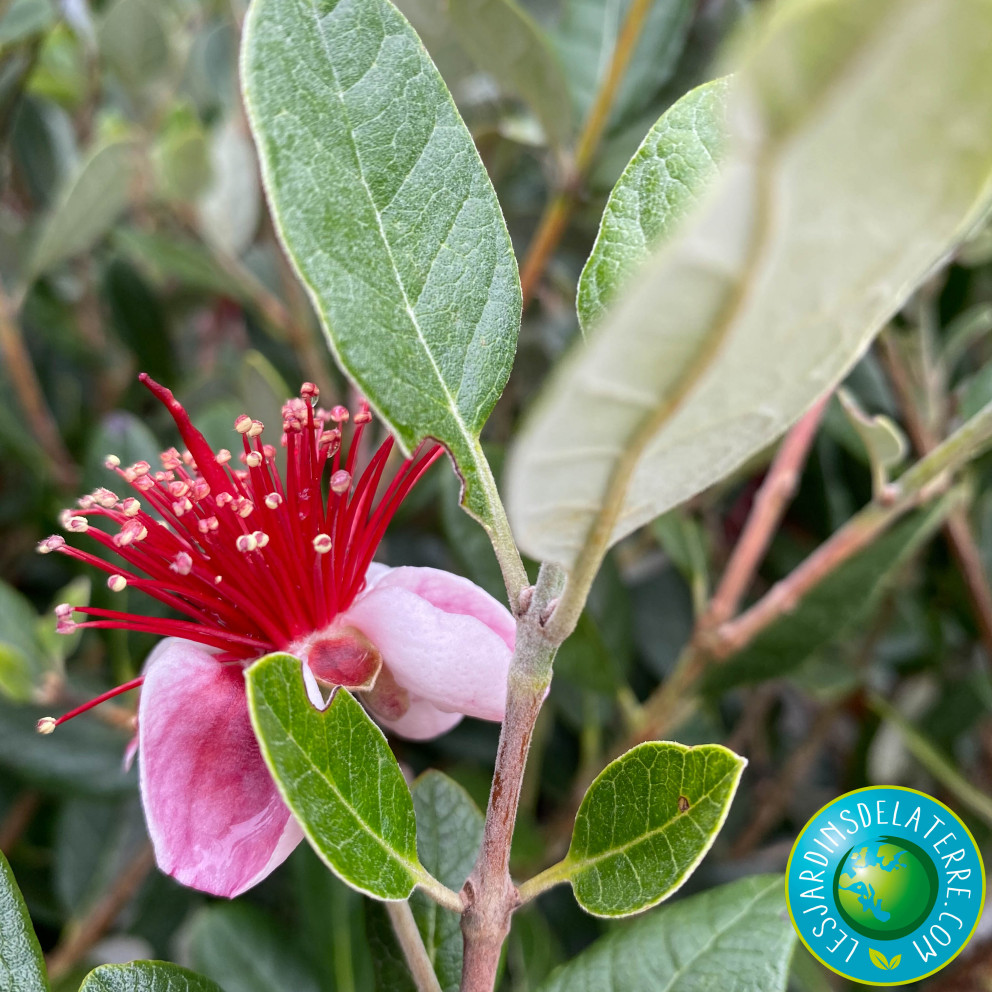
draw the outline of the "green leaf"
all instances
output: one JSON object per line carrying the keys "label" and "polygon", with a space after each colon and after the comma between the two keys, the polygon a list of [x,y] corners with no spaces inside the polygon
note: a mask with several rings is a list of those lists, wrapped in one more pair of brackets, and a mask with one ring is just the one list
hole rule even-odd
{"label": "green leaf", "polygon": [[746,760],[718,744],[689,747],[676,743],[651,741],[639,745],[611,763],[590,786],[579,808],[567,857],[548,872],[554,879],[569,880],[579,904],[593,915],[617,917],[639,912],[664,900],[683,884],[710,848],[727,815]]}
{"label": "green leaf", "polygon": [[609,197],[595,243],[581,275],[577,293],[577,310],[582,327],[587,331],[601,318],[610,304],[651,254],[673,237],[677,229],[715,179],[726,141],[726,106],[730,79],[720,78],[691,90],[659,118],[631,159]]}
{"label": "green leaf", "polygon": [[34,247],[29,268],[29,275],[33,279],[65,260],[90,249],[112,226],[128,205],[136,152],[136,147],[132,141],[121,140],[108,143],[90,153],[64,188],[54,208],[43,224]]}
{"label": "green leaf", "polygon": [[52,714],[49,708],[14,705],[0,699],[0,770],[29,779],[34,787],[60,794],[116,795],[136,788],[136,775],[122,770],[122,759],[128,736],[95,719],[77,719],[60,726],[57,733],[47,736],[37,734],[37,719]]}
{"label": "green leaf", "polygon": [[56,21],[56,9],[52,0],[13,0],[0,17],[0,46],[12,45],[45,31]]}
{"label": "green leaf", "polygon": [[518,541],[527,554],[573,567],[580,557],[584,580],[594,570],[606,548],[654,517],[724,477],[777,437],[845,374],[881,327],[983,212],[992,170],[992,79],[987,71],[987,52],[992,42],[992,11],[987,0],[965,0],[950,7],[938,0],[796,1],[761,31],[729,88],[728,151],[715,186],[672,238],[653,254],[622,298],[558,370],[536,405],[508,461],[508,507]]}
{"label": "green leaf", "polygon": [[248,699],[253,725],[265,759],[284,800],[296,816],[317,853],[344,882],[374,898],[389,900],[407,899],[425,872],[417,860],[415,811],[409,789],[382,732],[347,691],[339,688],[325,712],[317,711],[308,700],[302,678],[300,661],[289,655],[276,653],[259,660],[247,670]]}
{"label": "green leaf", "polygon": [[158,7],[147,0],[117,0],[102,16],[98,30],[98,37],[101,54],[106,64],[114,69],[124,83],[131,89],[140,89],[163,74],[169,67],[169,39]]}
{"label": "green leaf", "polygon": [[113,244],[143,269],[148,276],[160,284],[172,278],[187,286],[208,292],[231,297],[243,303],[249,302],[251,296],[238,280],[221,269],[210,252],[204,249],[202,245],[187,239],[145,232],[136,228],[122,227],[113,233]]}
{"label": "green leaf", "polygon": [[206,240],[228,255],[238,257],[249,247],[257,230],[261,212],[261,193],[254,148],[239,119],[240,115],[230,118],[211,132],[209,150],[212,180],[198,202],[197,211],[200,229]]}
{"label": "green leaf", "polygon": [[960,508],[963,492],[953,491],[928,508],[910,514],[858,553],[832,571],[791,609],[757,635],[748,646],[724,662],[710,666],[703,683],[704,692],[720,694],[737,685],[781,676],[795,670],[812,654],[864,622],[874,611],[880,599],[891,586],[903,565],[929,541],[955,506]]}
{"label": "green leaf", "polygon": [[214,904],[200,910],[193,919],[188,935],[190,960],[195,969],[218,983],[227,992],[282,992],[290,989],[294,992],[320,992],[320,985],[305,963],[303,954],[295,939],[271,916],[257,907],[243,902],[224,904]]}
{"label": "green leaf", "polygon": [[513,0],[449,0],[450,17],[457,37],[475,62],[511,92],[515,93],[532,108],[550,142],[561,147],[568,142],[571,131],[572,104],[567,82],[557,57],[542,29],[532,17]]}
{"label": "green leaf", "polygon": [[[412,790],[417,822],[417,847],[421,863],[429,872],[454,891],[460,890],[473,867],[482,839],[484,817],[466,791],[458,784],[440,772],[431,770],[416,779]],[[417,891],[410,898],[411,908],[443,992],[457,992],[460,986],[463,944],[459,916]],[[377,988],[396,992],[407,985],[412,988],[409,972],[384,909],[376,904],[369,904],[370,936],[376,943],[375,963]]]}
{"label": "green leaf", "polygon": [[909,450],[908,442],[901,429],[886,415],[869,415],[863,410],[854,394],[842,387],[837,391],[837,398],[849,422],[860,439],[868,458],[872,473],[873,493],[876,499],[884,499],[885,489],[889,482],[890,471],[904,461]]}
{"label": "green leaf", "polygon": [[878,968],[884,970],[888,970],[889,966],[887,959],[882,953],[874,948],[869,947],[869,956],[873,964]]}
{"label": "green leaf", "polygon": [[126,964],[103,965],[90,972],[81,985],[80,992],[225,992],[212,981],[176,965],[159,961],[137,961]]}
{"label": "green leaf", "polygon": [[735,992],[785,992],[789,963],[796,941],[796,932],[788,920],[781,876],[754,876],[694,896],[625,924],[602,938],[557,971],[539,987],[538,992],[705,992],[715,989],[731,989]]}
{"label": "green leaf", "polygon": [[8,992],[46,992],[50,989],[42,953],[25,903],[6,858],[0,852],[0,988]]}
{"label": "green leaf", "polygon": [[[632,0],[565,0],[556,35],[557,46],[571,86],[577,119],[585,119],[609,69],[616,41]],[[694,4],[691,0],[653,0],[625,76],[614,102],[610,120],[622,121],[645,107],[674,73],[692,20]]]}
{"label": "green leaf", "polygon": [[0,580],[0,693],[12,700],[19,702],[29,701],[42,667],[42,648],[36,635],[37,615],[31,603],[15,589]]}
{"label": "green leaf", "polygon": [[446,87],[409,24],[387,0],[255,0],[248,13],[243,46],[244,93],[275,224],[302,281],[308,288],[338,361],[391,428],[407,452],[428,435],[447,445],[465,481],[464,505],[485,524],[501,511],[477,437],[510,374],[520,319],[520,287],[510,241],[491,183]]}

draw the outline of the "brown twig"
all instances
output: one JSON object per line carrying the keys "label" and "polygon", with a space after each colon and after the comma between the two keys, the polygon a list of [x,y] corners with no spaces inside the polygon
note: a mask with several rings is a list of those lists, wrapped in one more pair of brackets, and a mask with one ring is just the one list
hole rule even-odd
{"label": "brown twig", "polygon": [[718,587],[698,625],[700,629],[715,628],[731,619],[736,613],[740,603],[750,586],[789,504],[797,491],[804,466],[830,397],[829,393],[816,403],[792,428],[779,449],[757,494],[743,530],[728,561]]}
{"label": "brown twig", "polygon": [[465,907],[461,922],[464,944],[461,992],[493,992],[502,946],[508,933],[512,913],[520,904],[519,894],[509,874],[510,849],[530,743],[540,710],[551,680],[551,666],[558,644],[547,637],[545,624],[561,590],[564,575],[557,567],[544,565],[519,617],[514,656],[509,675],[506,715],[502,725],[481,848],[477,861],[462,891]]}
{"label": "brown twig", "polygon": [[[640,722],[610,755],[611,759],[646,740],[659,739],[667,735],[690,704],[687,698],[711,662],[728,659],[748,645],[758,634],[795,607],[806,594],[908,512],[949,488],[951,475],[992,444],[992,402],[906,472],[890,488],[885,501],[868,504],[746,612],[716,628],[700,632],[687,644],[670,676],[642,706]],[[549,835],[559,841],[570,832],[575,812],[590,781],[581,777],[572,793],[572,801],[550,826]],[[557,855],[552,840],[550,855]]]}
{"label": "brown twig", "polygon": [[651,0],[634,0],[627,13],[613,51],[609,67],[602,81],[577,142],[571,172],[566,178],[563,188],[552,197],[545,209],[521,266],[520,276],[524,306],[530,301],[545,269],[567,226],[576,202],[576,190],[584,179],[594,159],[610,116],[615,98],[625,76],[651,6]]}
{"label": "brown twig", "polygon": [[48,406],[25,344],[23,334],[16,317],[14,303],[0,284],[0,349],[8,377],[14,389],[30,430],[48,461],[57,483],[63,488],[71,489],[78,479],[78,470],[64,443],[53,415]]}
{"label": "brown twig", "polygon": [[110,928],[120,913],[136,893],[155,863],[151,845],[146,843],[121,873],[112,886],[97,902],[82,920],[70,926],[63,938],[48,956],[47,961],[49,976],[53,983],[71,971]]}
{"label": "brown twig", "polygon": [[5,856],[9,854],[30,824],[41,803],[41,797],[39,793],[32,791],[25,791],[16,799],[7,812],[0,826],[0,850]]}
{"label": "brown twig", "polygon": [[[992,593],[969,516],[967,507],[960,507],[950,514],[944,526],[944,534],[965,585],[972,611],[988,658],[992,663]],[[930,424],[921,414],[909,372],[895,343],[887,333],[880,338],[884,363],[897,396],[907,432],[914,447],[921,456],[927,454],[938,445],[940,438]]]}
{"label": "brown twig", "polygon": [[747,827],[738,837],[729,851],[732,858],[741,858],[751,852],[780,821],[801,782],[819,754],[833,727],[836,718],[843,706],[843,700],[821,708],[805,739],[794,750],[774,779],[766,783],[770,787],[760,793],[756,814]]}

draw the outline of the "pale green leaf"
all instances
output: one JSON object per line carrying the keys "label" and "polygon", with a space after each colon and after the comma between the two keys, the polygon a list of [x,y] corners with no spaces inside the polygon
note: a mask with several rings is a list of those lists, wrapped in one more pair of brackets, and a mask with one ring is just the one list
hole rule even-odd
{"label": "pale green leaf", "polygon": [[116,0],[101,17],[97,31],[101,55],[104,61],[115,70],[125,84],[132,88],[141,88],[165,72],[169,64],[169,40],[158,6],[149,0]]}
{"label": "pale green leaf", "polygon": [[855,396],[846,389],[841,388],[836,395],[848,419],[860,438],[868,455],[871,466],[881,481],[887,481],[889,470],[899,465],[905,458],[909,450],[906,438],[900,428],[886,415],[869,415],[862,409]]}
{"label": "pale green leaf", "polygon": [[339,689],[325,711],[319,712],[308,700],[298,659],[279,653],[264,657],[248,669],[246,676],[251,719],[264,757],[284,800],[295,814],[314,849],[343,881],[374,898],[392,900],[407,899],[424,873],[417,859],[415,813],[410,791],[383,734],[347,690]]}
{"label": "pale green leaf", "polygon": [[931,507],[912,513],[829,573],[792,608],[759,633],[749,645],[724,662],[710,666],[703,684],[707,693],[720,694],[737,685],[783,676],[794,671],[816,651],[848,634],[870,617],[884,594],[891,588],[903,565],[929,541],[954,509],[961,507],[963,491],[950,492]]}
{"label": "pale green leaf", "polygon": [[[632,0],[565,0],[555,39],[570,84],[578,120],[586,117],[610,67],[616,42]],[[614,101],[610,117],[615,121],[622,121],[646,106],[673,74],[684,45],[695,7],[693,0],[653,0],[619,91]]]}
{"label": "pale green leaf", "polygon": [[91,248],[112,226],[128,206],[136,152],[135,143],[125,140],[109,142],[88,155],[66,184],[53,209],[43,223],[33,250],[29,267],[29,275],[34,279],[59,263]]}
{"label": "pale green leaf", "polygon": [[197,209],[200,229],[206,239],[228,255],[239,256],[251,244],[258,226],[261,213],[261,193],[253,145],[238,117],[232,117],[212,131],[210,138],[209,152],[212,178],[208,187],[200,198]]}
{"label": "pale green leaf", "polygon": [[992,43],[992,4],[987,0],[962,0],[950,7],[940,0],[793,1],[761,31],[731,84],[728,152],[712,190],[672,239],[648,260],[628,291],[561,367],[541,396],[508,461],[509,511],[519,543],[528,554],[572,567],[580,556],[585,581],[611,543],[722,478],[776,438],[845,374],[881,327],[983,212],[992,173],[992,77],[987,70],[987,53]]}
{"label": "pale green leaf", "polygon": [[102,966],[89,973],[80,987],[80,992],[224,992],[213,981],[170,963],[158,961],[136,961],[126,964],[111,964]]}
{"label": "pale green leaf", "polygon": [[387,0],[255,0],[247,18],[242,56],[244,93],[275,223],[292,261],[311,296],[339,362],[408,450],[430,435],[448,446],[465,481],[464,504],[485,523],[500,513],[477,438],[508,377],[515,350],[521,303],[516,263],[495,194],[471,138],[431,60],[408,23]]}
{"label": "pale green leaf", "polygon": [[730,80],[721,78],[695,88],[673,105],[651,129],[618,180],[607,203],[595,243],[581,275],[577,295],[577,309],[582,327],[588,331],[648,257],[671,237],[717,176],[718,162],[723,154],[726,135],[726,103]]}
{"label": "pale green leaf", "polygon": [[725,819],[746,761],[719,744],[688,747],[677,743],[652,741],[639,745],[611,763],[590,786],[578,811],[569,850],[563,863],[550,870],[556,879],[568,879],[581,906],[594,915],[616,917],[637,913],[664,900],[683,884],[710,848]]}
{"label": "pale green leaf", "polygon": [[[481,842],[484,823],[483,815],[463,787],[441,773],[431,770],[416,779],[412,790],[417,820],[417,847],[421,863],[435,877],[454,891],[460,890],[473,867]],[[463,943],[459,917],[420,892],[415,892],[410,900],[412,911],[443,992],[458,992],[461,976]],[[370,939],[376,940],[375,966],[378,988],[392,992],[408,986],[413,989],[412,980],[386,914],[381,906],[369,904]]]}
{"label": "pale green leaf", "polygon": [[532,108],[550,142],[562,146],[568,142],[571,130],[572,106],[568,86],[557,57],[542,29],[530,15],[513,0],[449,0],[449,12],[457,37],[475,62],[508,90],[516,94]]}
{"label": "pale green leaf", "polygon": [[45,31],[56,21],[56,9],[52,0],[13,0],[0,15],[0,46],[12,45]]}
{"label": "pale green leaf", "polygon": [[788,919],[782,877],[765,875],[747,878],[677,902],[617,928],[552,974],[537,992],[712,992],[723,989],[734,992],[785,992],[790,961],[796,941],[796,933]]}
{"label": "pale green leaf", "polygon": [[40,946],[24,901],[6,858],[0,852],[0,988],[7,992],[47,992],[50,988]]}

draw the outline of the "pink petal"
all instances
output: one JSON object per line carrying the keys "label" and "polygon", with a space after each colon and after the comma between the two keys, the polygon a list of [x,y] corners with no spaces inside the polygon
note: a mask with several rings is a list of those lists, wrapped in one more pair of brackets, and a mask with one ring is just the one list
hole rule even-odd
{"label": "pink petal", "polygon": [[215,895],[235,897],[263,879],[286,858],[303,836],[298,824],[282,801],[261,756],[248,716],[242,665],[218,662],[212,653],[191,642],[173,638],[158,645],[149,658],[139,706],[139,763],[141,790],[146,819],[159,867],[183,884]]}
{"label": "pink petal", "polygon": [[[470,580],[439,569],[427,567],[407,567],[390,568],[374,563],[367,574],[370,588],[401,587],[415,593],[445,612],[472,616],[481,621],[501,637],[512,653],[515,644],[516,622],[506,607]],[[372,575],[373,567],[377,572]]]}
{"label": "pink petal", "polygon": [[[484,591],[467,580],[436,569],[407,567],[395,569],[373,582],[340,619],[357,628],[376,646],[397,684],[420,699],[449,714],[459,713],[500,722],[505,714],[506,683],[516,625],[508,611]],[[411,728],[418,729],[420,725],[411,720]]]}
{"label": "pink petal", "polygon": [[401,716],[393,719],[387,718],[378,713],[374,714],[378,723],[409,740],[426,740],[440,736],[448,732],[462,720],[462,714],[447,712],[439,709],[426,700],[413,697],[410,701],[409,709]]}

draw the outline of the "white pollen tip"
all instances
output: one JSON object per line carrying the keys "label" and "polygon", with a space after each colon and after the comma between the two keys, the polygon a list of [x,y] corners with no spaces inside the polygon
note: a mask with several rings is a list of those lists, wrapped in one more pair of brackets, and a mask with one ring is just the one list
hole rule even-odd
{"label": "white pollen tip", "polygon": [[279,507],[283,501],[281,495],[277,493],[271,493],[266,496],[264,500],[266,507],[273,510]]}
{"label": "white pollen tip", "polygon": [[257,548],[257,539],[251,534],[245,534],[239,536],[236,540],[236,547],[239,552],[246,553],[253,551]]}
{"label": "white pollen tip", "polygon": [[238,433],[243,435],[248,433],[251,429],[253,424],[252,418],[245,414],[241,414],[235,419],[234,428]]}
{"label": "white pollen tip", "polygon": [[331,475],[330,482],[330,487],[333,492],[340,494],[346,493],[351,484],[351,477],[350,473],[344,470],[338,470]]}
{"label": "white pollen tip", "polygon": [[255,450],[245,456],[245,464],[250,468],[256,468],[260,466],[263,459],[261,454]]}
{"label": "white pollen tip", "polygon": [[261,435],[264,429],[264,423],[259,420],[252,420],[246,433],[249,438],[255,438]]}
{"label": "white pollen tip", "polygon": [[49,735],[56,729],[57,723],[56,719],[47,715],[38,720],[36,726],[37,732],[44,735]]}
{"label": "white pollen tip", "polygon": [[326,554],[332,549],[332,541],[329,535],[325,534],[319,534],[314,538],[312,543],[315,551],[319,554]]}
{"label": "white pollen tip", "polygon": [[257,543],[257,547],[260,549],[266,547],[270,540],[269,535],[262,531],[255,531],[252,536],[254,537]]}
{"label": "white pollen tip", "polygon": [[60,535],[51,535],[38,543],[36,547],[37,552],[41,554],[48,554],[63,548],[66,542]]}
{"label": "white pollen tip", "polygon": [[220,449],[215,456],[215,461],[219,464],[223,465],[228,463],[231,458],[231,451],[225,448],[226,449]]}
{"label": "white pollen tip", "polygon": [[107,578],[107,585],[110,590],[114,592],[122,592],[127,586],[127,578],[120,574],[113,574]]}
{"label": "white pollen tip", "polygon": [[116,455],[110,454],[105,457],[104,464],[107,469],[114,469],[119,467],[121,463],[121,459]]}

